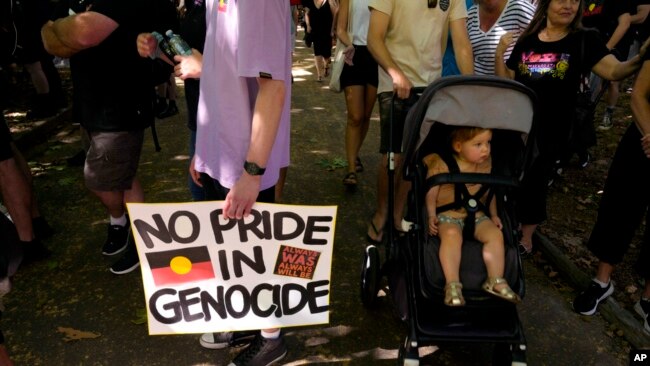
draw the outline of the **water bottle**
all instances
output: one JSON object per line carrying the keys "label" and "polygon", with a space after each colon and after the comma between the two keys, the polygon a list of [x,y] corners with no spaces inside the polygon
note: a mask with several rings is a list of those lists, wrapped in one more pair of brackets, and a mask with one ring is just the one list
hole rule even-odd
{"label": "water bottle", "polygon": [[166,35],[169,39],[169,43],[177,55],[182,55],[187,56],[192,55],[192,51],[190,46],[178,35],[173,33],[172,30],[167,30]]}
{"label": "water bottle", "polygon": [[[157,41],[158,45],[158,52],[162,52],[168,58],[173,61],[173,57],[174,57],[176,53],[175,54],[174,50],[169,42],[163,35],[159,33],[154,31],[152,34]],[[155,56],[155,54],[153,58],[157,57]]]}

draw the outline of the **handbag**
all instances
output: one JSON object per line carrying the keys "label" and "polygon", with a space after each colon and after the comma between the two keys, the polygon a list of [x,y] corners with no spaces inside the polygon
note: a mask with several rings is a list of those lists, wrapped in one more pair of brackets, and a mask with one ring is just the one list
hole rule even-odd
{"label": "handbag", "polygon": [[[346,47],[341,40],[337,37],[336,45],[334,53],[334,59],[332,63],[331,74],[329,86],[329,89],[334,92],[338,93],[342,91],[340,81],[340,77],[342,73],[345,63],[345,57],[344,52]],[[349,36],[352,32],[351,18],[352,2],[353,0],[349,0],[348,13],[348,19],[347,32]]]}
{"label": "handbag", "polygon": [[330,77],[329,89],[334,92],[338,93],[342,91],[340,82],[340,78],[345,62],[344,49],[345,51],[346,47],[339,39],[337,39],[336,46],[334,54],[334,60],[332,64],[331,79]]}

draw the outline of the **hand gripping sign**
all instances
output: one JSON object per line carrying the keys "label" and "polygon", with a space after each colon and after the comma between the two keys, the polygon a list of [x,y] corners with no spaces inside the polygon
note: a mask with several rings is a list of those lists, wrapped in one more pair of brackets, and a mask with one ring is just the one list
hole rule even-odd
{"label": "hand gripping sign", "polygon": [[141,265],[150,334],[203,333],[320,324],[329,323],[329,299],[332,253],[337,206],[299,206],[256,203],[249,217],[241,220],[227,220],[222,215],[223,202],[213,202],[150,204],[128,203],[128,211]]}

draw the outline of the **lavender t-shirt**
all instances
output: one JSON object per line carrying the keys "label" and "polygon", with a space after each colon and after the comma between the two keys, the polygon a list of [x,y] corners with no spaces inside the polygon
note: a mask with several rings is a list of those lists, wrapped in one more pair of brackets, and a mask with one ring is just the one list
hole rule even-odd
{"label": "lavender t-shirt", "polygon": [[243,172],[243,166],[249,146],[253,113],[258,87],[256,77],[270,77],[275,80],[284,80],[286,92],[282,115],[276,139],[261,182],[261,190],[269,188],[277,183],[280,168],[289,165],[289,120],[291,92],[290,74],[291,62],[289,2],[285,0],[207,0],[206,5],[207,32],[204,50],[197,121],[197,135],[195,161],[195,169],[219,181],[222,186],[231,189]]}

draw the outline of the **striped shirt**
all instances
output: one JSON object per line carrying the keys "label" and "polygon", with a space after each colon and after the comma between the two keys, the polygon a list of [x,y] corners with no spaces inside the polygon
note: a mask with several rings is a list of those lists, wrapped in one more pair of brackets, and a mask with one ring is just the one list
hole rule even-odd
{"label": "striped shirt", "polygon": [[[527,0],[506,0],[508,1],[502,13],[493,26],[486,33],[480,29],[478,10],[478,4],[474,4],[468,11],[467,29],[472,48],[474,59],[474,72],[478,75],[494,75],[495,52],[501,36],[507,32],[513,32],[516,37],[527,27],[535,12],[535,7]],[[504,56],[504,60],[508,59],[512,50],[512,46],[510,46]]]}

